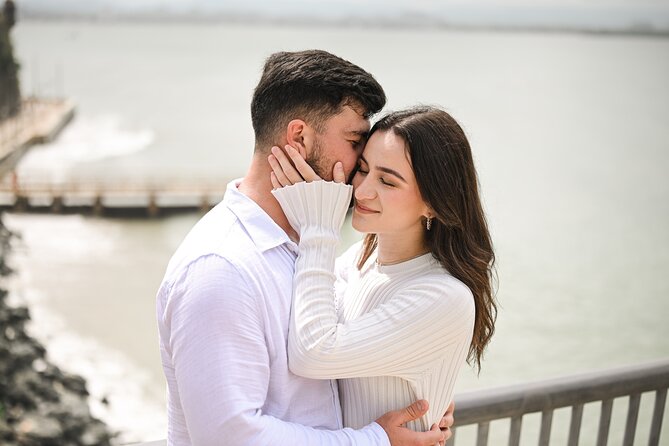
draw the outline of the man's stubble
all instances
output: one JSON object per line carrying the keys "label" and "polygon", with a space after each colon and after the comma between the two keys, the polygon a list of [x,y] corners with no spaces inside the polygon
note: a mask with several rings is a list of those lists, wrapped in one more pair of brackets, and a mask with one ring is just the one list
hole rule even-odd
{"label": "man's stubble", "polygon": [[332,167],[330,161],[325,155],[323,146],[319,137],[317,135],[314,140],[313,148],[310,154],[306,157],[306,161],[312,168],[319,177],[330,182],[332,179]]}

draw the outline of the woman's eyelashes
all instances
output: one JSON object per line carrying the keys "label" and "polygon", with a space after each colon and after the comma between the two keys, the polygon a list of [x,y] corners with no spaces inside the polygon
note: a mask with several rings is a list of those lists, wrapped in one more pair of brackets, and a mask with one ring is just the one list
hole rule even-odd
{"label": "woman's eyelashes", "polygon": [[395,187],[395,185],[385,180],[384,177],[379,177],[379,182],[384,185],[390,187]]}
{"label": "woman's eyelashes", "polygon": [[[389,187],[395,187],[397,186],[393,183],[385,179],[385,177],[381,176],[377,180],[383,185]],[[357,168],[356,173],[365,176],[369,173],[369,170],[366,170],[360,163]]]}

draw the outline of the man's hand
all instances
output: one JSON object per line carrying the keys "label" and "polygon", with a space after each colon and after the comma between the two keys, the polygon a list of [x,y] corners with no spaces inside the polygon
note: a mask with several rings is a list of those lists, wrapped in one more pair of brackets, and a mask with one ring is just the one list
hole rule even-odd
{"label": "man's hand", "polygon": [[439,427],[446,436],[445,441],[448,441],[452,435],[451,427],[453,426],[454,422],[454,414],[455,404],[453,400],[447,409],[439,423]]}
{"label": "man's hand", "polygon": [[446,439],[446,434],[439,430],[439,426],[435,424],[431,430],[426,432],[415,432],[403,426],[408,422],[414,420],[424,415],[428,409],[428,402],[424,400],[420,400],[401,410],[392,411],[385,414],[375,421],[386,431],[392,446],[432,446],[438,444],[443,445]]}

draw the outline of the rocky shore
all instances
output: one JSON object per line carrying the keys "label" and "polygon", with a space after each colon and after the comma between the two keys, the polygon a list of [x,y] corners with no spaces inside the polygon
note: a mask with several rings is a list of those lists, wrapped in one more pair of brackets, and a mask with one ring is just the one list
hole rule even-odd
{"label": "rocky shore", "polygon": [[[0,288],[0,445],[46,446],[51,445],[111,445],[114,435],[105,424],[91,415],[88,403],[88,393],[85,380],[79,376],[65,372],[49,362],[44,346],[26,332],[26,325],[30,319],[29,308],[9,306],[7,302],[7,291]],[[11,239],[16,236],[3,225],[0,215],[0,276],[6,276],[12,272],[6,263]]]}

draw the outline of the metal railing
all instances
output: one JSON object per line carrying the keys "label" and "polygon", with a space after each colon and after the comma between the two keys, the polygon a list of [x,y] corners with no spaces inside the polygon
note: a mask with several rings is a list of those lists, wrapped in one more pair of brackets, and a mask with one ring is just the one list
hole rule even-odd
{"label": "metal railing", "polygon": [[[608,445],[613,402],[616,398],[629,397],[629,401],[624,432],[623,446],[633,446],[637,425],[641,396],[644,392],[655,392],[655,397],[648,440],[648,446],[659,446],[659,442],[669,381],[669,359],[651,363],[560,378],[527,384],[489,389],[457,395],[454,434],[447,444],[455,446],[458,429],[471,425],[477,425],[476,446],[485,446],[489,444],[490,423],[497,420],[510,419],[511,423],[508,441],[508,446],[516,446],[520,444],[523,416],[534,413],[541,413],[540,431],[537,446],[549,446],[554,410],[572,407],[567,446],[575,446],[579,444],[584,404],[601,401],[601,405],[596,446]],[[144,443],[136,446],[163,446],[167,443],[163,441]],[[503,440],[495,439],[493,445],[505,444]]]}
{"label": "metal railing", "polygon": [[[584,404],[601,401],[601,405],[596,445],[604,446],[608,444],[613,402],[616,398],[629,397],[623,442],[623,446],[633,445],[637,426],[641,394],[647,392],[655,392],[655,398],[648,442],[648,446],[658,446],[659,442],[669,381],[669,359],[652,363],[567,377],[527,384],[472,392],[456,396],[456,427],[477,424],[476,446],[487,446],[491,421],[510,418],[509,446],[519,446],[523,416],[532,413],[542,413],[538,442],[539,446],[549,446],[554,410],[571,406],[571,415],[567,446],[577,446],[580,436]],[[457,427],[448,445],[455,446],[457,437]],[[499,438],[493,444],[505,444]]]}

